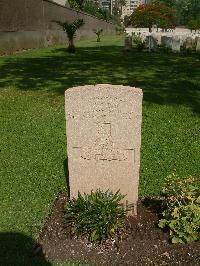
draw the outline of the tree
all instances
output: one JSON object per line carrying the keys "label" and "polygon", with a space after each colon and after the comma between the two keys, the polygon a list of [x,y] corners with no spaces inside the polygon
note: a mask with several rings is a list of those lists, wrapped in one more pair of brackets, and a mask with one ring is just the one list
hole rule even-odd
{"label": "tree", "polygon": [[148,27],[151,33],[152,29],[153,25],[155,25],[158,27],[165,28],[174,27],[175,23],[174,10],[164,4],[158,4],[150,3],[152,4],[141,5],[137,8],[135,10],[131,16],[130,15],[130,20],[132,25],[138,27]]}
{"label": "tree", "polygon": [[178,24],[181,25],[188,25],[188,22],[191,20],[195,20],[199,18],[200,16],[200,1],[198,0],[152,0],[152,3],[157,4],[164,4],[174,9],[176,14]]}
{"label": "tree", "polygon": [[83,19],[79,19],[78,17],[78,19],[74,21],[71,23],[67,21],[65,22],[56,21],[63,29],[67,34],[68,38],[68,52],[70,53],[74,53],[75,51],[74,40],[76,32],[80,27],[84,25],[84,23]]}
{"label": "tree", "polygon": [[76,8],[82,11],[84,8],[85,0],[69,0],[69,3],[70,7],[75,8]]}
{"label": "tree", "polygon": [[163,4],[169,7],[173,8],[176,1],[177,0],[152,0],[152,3],[157,4],[155,5]]}
{"label": "tree", "polygon": [[193,30],[197,31],[195,30],[200,30],[200,19],[192,19],[188,21],[188,27],[191,31]]}
{"label": "tree", "polygon": [[175,2],[175,6],[177,17],[179,24],[183,25],[187,25],[190,20],[192,19],[196,19],[200,18],[200,1],[198,0],[176,0]]}
{"label": "tree", "polygon": [[101,40],[101,34],[103,33],[103,29],[98,29],[100,30],[94,30],[95,35],[96,33],[97,38],[97,42],[100,42]]}

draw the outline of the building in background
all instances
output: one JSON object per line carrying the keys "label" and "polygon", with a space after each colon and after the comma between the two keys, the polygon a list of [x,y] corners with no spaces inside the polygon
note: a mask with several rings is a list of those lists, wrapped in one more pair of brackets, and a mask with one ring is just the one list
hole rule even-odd
{"label": "building in background", "polygon": [[147,2],[147,0],[126,0],[126,6],[123,6],[122,9],[122,19],[125,16],[130,16],[137,7],[142,4],[146,4]]}
{"label": "building in background", "polygon": [[[123,6],[122,9],[122,19],[125,16],[130,16],[137,7],[141,4],[146,4],[150,1],[148,0],[126,0],[126,6]],[[112,13],[113,8],[115,5],[115,0],[99,0],[99,3],[101,7],[105,9],[110,11],[111,15]]]}
{"label": "building in background", "polygon": [[111,1],[109,0],[100,0],[99,3],[101,7],[107,10],[110,10]]}

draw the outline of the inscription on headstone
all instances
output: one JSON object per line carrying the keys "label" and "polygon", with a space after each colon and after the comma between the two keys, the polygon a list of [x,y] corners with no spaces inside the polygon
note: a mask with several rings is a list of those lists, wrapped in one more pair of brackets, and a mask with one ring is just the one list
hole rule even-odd
{"label": "inscription on headstone", "polygon": [[[106,84],[84,86],[68,89],[65,93],[65,109],[66,115],[67,137],[68,166],[69,170],[70,196],[72,198],[78,196],[78,191],[88,193],[99,188],[105,191],[109,189],[115,192],[120,189],[121,193],[125,195],[124,203],[130,205],[136,206],[138,195],[139,172],[140,162],[141,126],[142,114],[142,90],[136,88]],[[136,214],[136,207],[133,212]]]}

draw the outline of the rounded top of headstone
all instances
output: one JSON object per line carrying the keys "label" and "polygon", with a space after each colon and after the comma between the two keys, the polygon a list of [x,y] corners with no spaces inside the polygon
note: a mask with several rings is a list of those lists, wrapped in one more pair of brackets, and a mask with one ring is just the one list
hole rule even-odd
{"label": "rounded top of headstone", "polygon": [[86,85],[74,87],[70,88],[65,91],[65,95],[69,94],[72,92],[77,92],[81,93],[88,92],[93,92],[97,91],[101,92],[102,90],[102,93],[105,92],[109,93],[110,92],[108,91],[113,92],[116,90],[116,92],[119,91],[126,93],[127,92],[143,96],[143,92],[142,89],[133,87],[120,85],[104,84],[96,84],[94,85]]}

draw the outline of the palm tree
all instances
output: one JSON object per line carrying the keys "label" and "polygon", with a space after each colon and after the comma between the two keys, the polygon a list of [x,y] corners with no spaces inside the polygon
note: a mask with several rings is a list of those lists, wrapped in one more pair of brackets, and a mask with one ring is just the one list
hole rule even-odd
{"label": "palm tree", "polygon": [[103,33],[103,29],[98,29],[100,30],[94,30],[95,35],[96,33],[97,38],[97,42],[100,42],[101,40],[101,34]]}
{"label": "palm tree", "polygon": [[65,22],[56,21],[63,29],[67,34],[68,38],[68,49],[67,49],[69,53],[74,53],[75,51],[74,40],[76,31],[82,26],[84,25],[84,23],[83,19],[79,19],[78,17],[78,19],[72,22],[71,23],[67,21]]}

